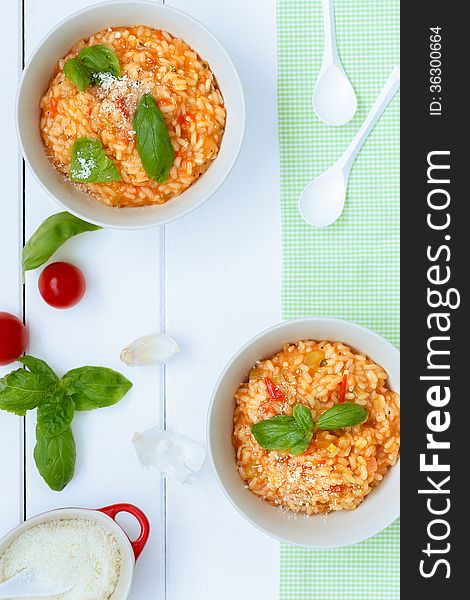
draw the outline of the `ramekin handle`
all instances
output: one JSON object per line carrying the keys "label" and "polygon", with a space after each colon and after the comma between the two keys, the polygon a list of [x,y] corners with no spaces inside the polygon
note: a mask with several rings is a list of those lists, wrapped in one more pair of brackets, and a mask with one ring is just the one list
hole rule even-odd
{"label": "ramekin handle", "polygon": [[99,511],[105,514],[115,520],[116,515],[121,512],[126,512],[134,516],[140,524],[140,533],[136,540],[130,540],[130,541],[136,560],[142,552],[150,534],[150,525],[147,517],[139,508],[131,504],[123,503],[116,504],[97,509]]}

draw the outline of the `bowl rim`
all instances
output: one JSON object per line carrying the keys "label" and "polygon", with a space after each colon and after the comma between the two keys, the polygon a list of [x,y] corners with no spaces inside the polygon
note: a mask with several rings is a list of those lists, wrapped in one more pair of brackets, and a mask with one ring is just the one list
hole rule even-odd
{"label": "bowl rim", "polygon": [[[108,229],[125,230],[141,230],[155,228],[168,224],[185,216],[198,208],[216,193],[224,183],[232,171],[238,159],[245,138],[246,128],[246,100],[243,85],[237,69],[227,49],[218,37],[205,25],[187,12],[165,4],[148,0],[103,0],[95,4],[92,4],[75,11],[62,19],[47,32],[34,47],[27,61],[24,66],[17,86],[14,106],[16,135],[21,155],[33,177],[40,186],[60,207],[77,217],[91,223]],[[52,193],[36,172],[25,150],[20,129],[20,114],[19,106],[24,82],[28,75],[32,63],[36,55],[45,42],[62,27],[84,13],[91,12],[96,9],[106,7],[112,10],[113,5],[128,4],[136,7],[141,4],[186,18],[213,40],[231,68],[233,77],[239,92],[241,113],[241,121],[238,141],[229,164],[222,176],[208,193],[192,205],[182,209],[179,213],[158,223],[153,223],[133,225],[125,224],[111,225],[101,220],[84,216],[66,205],[59,197]],[[128,207],[133,210],[144,209],[146,207]],[[151,208],[158,205],[150,205]]]}
{"label": "bowl rim", "polygon": [[7,543],[5,550],[9,548],[11,544],[25,532],[34,527],[53,519],[76,519],[93,520],[105,527],[116,537],[120,547],[126,546],[126,553],[121,559],[126,562],[128,568],[127,581],[124,580],[125,589],[123,598],[127,598],[132,586],[135,570],[135,559],[130,540],[122,527],[113,519],[107,514],[96,508],[87,508],[75,506],[69,506],[52,509],[33,515],[14,527],[0,538],[0,556],[3,552],[1,547]]}
{"label": "bowl rim", "polygon": [[[249,348],[252,344],[276,331],[287,328],[293,323],[300,324],[304,323],[308,324],[319,323],[346,324],[350,327],[373,338],[399,359],[400,353],[399,349],[382,336],[369,328],[354,322],[343,319],[331,317],[321,317],[317,316],[283,320],[263,330],[253,337],[236,351],[227,362],[216,382],[213,389],[206,417],[206,440],[211,466],[219,486],[230,503],[242,517],[259,531],[274,539],[292,545],[314,549],[329,549],[347,547],[360,543],[377,535],[393,523],[400,515],[400,507],[397,506],[396,514],[392,515],[376,533],[356,541],[341,544],[323,545],[308,544],[293,540],[287,536],[279,535],[262,526],[255,520],[246,514],[237,504],[225,487],[217,469],[213,452],[211,431],[212,415],[218,390],[223,380],[237,358]],[[400,457],[397,462],[392,468],[399,467],[400,463]],[[316,514],[309,518],[315,518]]]}

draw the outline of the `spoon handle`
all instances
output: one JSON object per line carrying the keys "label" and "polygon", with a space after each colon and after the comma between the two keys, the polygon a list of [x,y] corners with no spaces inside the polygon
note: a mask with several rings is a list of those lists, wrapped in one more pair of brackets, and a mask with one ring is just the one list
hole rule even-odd
{"label": "spoon handle", "polygon": [[400,67],[396,66],[392,71],[364,122],[346,150],[340,160],[343,170],[348,173],[356,157],[364,142],[380,117],[400,86]]}
{"label": "spoon handle", "polygon": [[338,60],[338,55],[336,39],[334,15],[334,0],[322,0],[323,19],[324,29],[324,45],[323,68]]}

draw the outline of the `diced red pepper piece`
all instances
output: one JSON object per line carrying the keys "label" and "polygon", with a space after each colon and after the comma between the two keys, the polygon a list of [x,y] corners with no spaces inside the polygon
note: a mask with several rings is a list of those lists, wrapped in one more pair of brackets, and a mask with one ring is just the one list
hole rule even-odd
{"label": "diced red pepper piece", "polygon": [[264,381],[265,381],[266,386],[268,394],[268,396],[272,399],[285,399],[285,396],[281,389],[277,386],[274,383],[269,377],[265,377]]}
{"label": "diced red pepper piece", "polygon": [[347,391],[347,384],[348,376],[345,374],[341,383],[341,387],[340,389],[338,402],[342,404],[345,400],[345,396]]}

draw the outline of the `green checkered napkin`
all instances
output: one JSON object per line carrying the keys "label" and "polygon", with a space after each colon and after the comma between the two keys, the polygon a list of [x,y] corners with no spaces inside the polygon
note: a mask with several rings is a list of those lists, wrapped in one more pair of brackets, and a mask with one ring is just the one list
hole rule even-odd
{"label": "green checkered napkin", "polygon": [[[281,190],[283,241],[283,317],[288,319],[306,316],[327,316],[343,318],[365,325],[382,334],[395,344],[399,343],[399,98],[395,97],[378,123],[358,156],[351,172],[346,205],[342,216],[335,224],[323,229],[311,228],[301,219],[297,207],[298,198],[304,186],[338,159],[361,124],[392,69],[399,61],[399,0],[335,0],[337,41],[341,58],[358,96],[358,110],[354,120],[342,127],[328,126],[319,121],[312,109],[312,91],[321,65],[323,48],[323,24],[320,0],[277,0],[279,72],[278,89],[281,162]],[[358,545],[336,550],[310,550],[281,545],[280,600],[395,600],[399,598],[399,525],[396,521],[386,531]]]}

